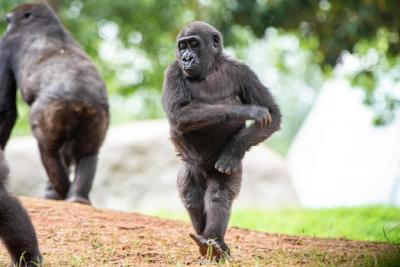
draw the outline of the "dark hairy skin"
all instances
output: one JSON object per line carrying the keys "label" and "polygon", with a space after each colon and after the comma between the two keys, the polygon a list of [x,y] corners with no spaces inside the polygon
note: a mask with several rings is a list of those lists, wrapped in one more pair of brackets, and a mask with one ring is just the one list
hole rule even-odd
{"label": "dark hairy skin", "polygon": [[[71,35],[63,26],[51,8],[44,3],[19,5],[7,15],[8,27],[0,42],[0,147],[4,149],[6,145],[17,117],[16,100],[16,91],[18,87],[23,98],[30,107],[30,124],[33,133],[38,142],[41,159],[49,178],[48,185],[45,192],[45,198],[60,200],[66,199],[71,201],[90,204],[89,195],[95,174],[99,149],[104,139],[108,127],[109,111],[106,88],[95,67]],[[75,178],[72,184],[69,179],[70,164],[75,164]]]}
{"label": "dark hairy skin", "polygon": [[[229,254],[229,249],[224,240],[233,200],[239,192],[242,178],[242,167],[241,162],[246,152],[253,146],[263,141],[280,128],[281,116],[280,111],[269,91],[259,80],[253,71],[246,65],[226,56],[223,52],[223,41],[220,32],[213,27],[203,22],[192,22],[183,28],[177,38],[177,60],[170,65],[165,74],[162,100],[164,109],[170,122],[171,139],[179,155],[183,161],[183,165],[178,175],[178,189],[182,200],[190,216],[196,234],[189,235],[199,247],[201,255],[211,257],[220,258]],[[250,126],[246,127],[247,120],[254,121]],[[206,255],[211,246],[212,254]]]}
{"label": "dark hairy skin", "polygon": [[28,215],[18,200],[7,192],[5,188],[5,184],[7,180],[9,171],[4,158],[3,152],[0,149],[0,236],[11,256],[12,262],[16,266],[24,267],[25,266],[33,267],[38,265],[41,261],[42,257],[40,253],[34,228]]}

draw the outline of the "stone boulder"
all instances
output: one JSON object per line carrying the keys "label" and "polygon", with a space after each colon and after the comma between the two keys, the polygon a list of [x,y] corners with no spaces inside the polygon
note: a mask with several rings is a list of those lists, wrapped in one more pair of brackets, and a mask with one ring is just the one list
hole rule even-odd
{"label": "stone boulder", "polygon": [[[101,150],[95,183],[91,195],[91,199],[95,206],[123,210],[135,210],[148,212],[166,210],[179,211],[183,209],[178,197],[176,186],[176,175],[180,164],[172,145],[169,141],[169,128],[166,120],[154,120],[152,121],[140,121],[110,128],[104,144]],[[244,162],[244,176],[241,192],[235,203],[235,208],[277,208],[297,205],[297,199],[288,174],[285,161],[282,157],[269,149],[264,145],[259,145],[251,150],[246,156]],[[46,180],[46,175],[41,163],[35,140],[31,137],[16,137],[11,140],[6,150],[6,156],[11,168],[10,189],[18,195],[41,196]]]}

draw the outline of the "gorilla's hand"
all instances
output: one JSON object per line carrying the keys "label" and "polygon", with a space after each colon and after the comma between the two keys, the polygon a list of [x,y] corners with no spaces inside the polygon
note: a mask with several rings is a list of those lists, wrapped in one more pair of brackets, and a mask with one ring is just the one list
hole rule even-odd
{"label": "gorilla's hand", "polygon": [[249,110],[249,118],[255,121],[254,124],[257,128],[267,128],[272,122],[272,118],[268,108],[263,107],[259,106],[252,106]]}

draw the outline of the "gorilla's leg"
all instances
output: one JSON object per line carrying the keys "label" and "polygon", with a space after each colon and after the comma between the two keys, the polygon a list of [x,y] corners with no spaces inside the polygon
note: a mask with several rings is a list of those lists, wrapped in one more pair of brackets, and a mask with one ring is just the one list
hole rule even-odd
{"label": "gorilla's leg", "polygon": [[[7,249],[11,255],[13,264],[17,266],[38,266],[41,260],[41,256],[39,251],[37,238],[32,224],[26,212],[18,201],[7,193],[3,186],[0,186],[0,235]],[[22,265],[18,265],[20,261]]]}
{"label": "gorilla's leg", "polygon": [[84,107],[84,112],[80,118],[81,122],[73,143],[72,146],[72,156],[76,165],[74,180],[68,194],[67,201],[76,202],[84,204],[91,204],[89,196],[95,176],[99,150],[103,142],[108,125],[108,114],[106,111],[90,107]]}
{"label": "gorilla's leg", "polygon": [[201,177],[200,173],[195,171],[194,169],[189,166],[183,166],[180,170],[178,176],[177,184],[180,197],[185,207],[188,212],[194,229],[196,233],[200,235],[203,231],[205,226],[205,222],[204,203],[203,201],[205,192],[205,178]]}
{"label": "gorilla's leg", "polygon": [[[241,170],[238,172],[229,176],[227,175],[215,174],[215,177],[209,178],[204,200],[205,204],[206,220],[206,225],[202,234],[198,236],[191,236],[199,246],[201,250],[205,250],[207,254],[211,252],[211,255],[206,255],[212,258],[216,257],[217,259],[229,255],[229,249],[224,240],[224,238],[228,223],[232,204],[234,198],[239,193],[241,181]],[[212,250],[210,251],[210,246]]]}
{"label": "gorilla's leg", "polygon": [[[65,143],[59,151],[61,159],[62,164],[63,164],[65,169],[69,178],[70,174],[70,169],[72,158],[71,151],[69,143]],[[63,199],[57,191],[51,181],[47,181],[44,195],[46,199],[61,200]]]}
{"label": "gorilla's leg", "polygon": [[65,199],[70,186],[69,175],[68,169],[62,155],[62,148],[69,136],[71,136],[71,131],[77,123],[74,120],[72,125],[66,118],[67,113],[66,108],[66,104],[58,101],[52,101],[45,99],[39,99],[31,105],[30,112],[30,122],[33,134],[37,140],[42,162],[45,168],[49,181],[46,187],[44,197],[48,199],[57,199],[55,200]]}
{"label": "gorilla's leg", "polygon": [[68,193],[70,186],[70,182],[68,174],[68,170],[63,162],[60,154],[58,148],[47,148],[43,145],[39,143],[39,148],[41,159],[50,180],[46,189],[44,197],[48,199],[65,199]]}
{"label": "gorilla's leg", "polygon": [[84,204],[91,204],[89,198],[89,194],[92,187],[93,182],[95,175],[97,163],[97,154],[95,155],[87,156],[79,159],[76,165],[75,176],[74,180],[68,194],[67,200],[72,202],[76,202]]}

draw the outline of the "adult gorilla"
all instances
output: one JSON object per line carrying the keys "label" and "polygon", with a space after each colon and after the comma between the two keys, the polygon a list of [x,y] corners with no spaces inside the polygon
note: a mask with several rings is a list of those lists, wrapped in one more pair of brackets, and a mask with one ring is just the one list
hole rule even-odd
{"label": "adult gorilla", "polygon": [[[63,26],[51,8],[44,3],[38,4],[22,4],[7,15],[8,27],[0,43],[0,147],[4,148],[9,138],[17,116],[16,101],[16,92],[17,86],[21,91],[22,97],[30,106],[30,122],[32,131],[38,142],[41,158],[49,178],[49,182],[44,197],[51,199],[67,199],[71,201],[89,204],[89,193],[92,186],[96,168],[98,152],[106,133],[109,118],[106,88],[95,67],[70,34]],[[76,164],[74,181],[72,186],[69,179],[69,168],[72,163]]]}

